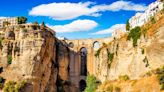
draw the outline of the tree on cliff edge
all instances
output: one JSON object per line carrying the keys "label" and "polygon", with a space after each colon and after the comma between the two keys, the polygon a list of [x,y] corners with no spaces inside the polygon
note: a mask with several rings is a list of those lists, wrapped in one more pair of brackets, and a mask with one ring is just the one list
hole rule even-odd
{"label": "tree on cliff edge", "polygon": [[129,19],[126,23],[126,31],[129,31],[130,30],[130,26]]}

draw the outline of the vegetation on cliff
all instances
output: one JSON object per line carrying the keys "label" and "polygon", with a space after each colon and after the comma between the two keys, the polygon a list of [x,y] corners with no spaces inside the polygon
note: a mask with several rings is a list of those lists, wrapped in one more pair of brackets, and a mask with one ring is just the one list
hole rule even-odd
{"label": "vegetation on cliff", "polygon": [[2,43],[3,39],[1,37],[0,39],[0,49],[2,49],[3,45],[2,47]]}
{"label": "vegetation on cliff", "polygon": [[129,31],[130,30],[130,26],[129,19],[126,23],[126,31]]}
{"label": "vegetation on cliff", "polygon": [[6,80],[2,77],[0,77],[0,89],[2,89],[5,81]]}
{"label": "vegetation on cliff", "polygon": [[156,70],[157,76],[159,83],[161,86],[161,90],[164,90],[164,65],[163,67]]}
{"label": "vegetation on cliff", "polygon": [[85,90],[85,92],[94,92],[96,90],[97,86],[97,81],[96,77],[92,75],[88,75],[87,78],[87,86]]}
{"label": "vegetation on cliff", "polygon": [[141,28],[140,27],[136,27],[134,28],[130,31],[130,32],[128,36],[128,40],[130,40],[132,37],[133,43],[134,48],[136,45],[137,47],[137,42],[141,35]]}
{"label": "vegetation on cliff", "polygon": [[27,22],[27,18],[22,16],[23,17],[17,17],[18,24],[23,24]]}
{"label": "vegetation on cliff", "polygon": [[21,81],[17,83],[13,81],[9,81],[6,83],[5,84],[3,90],[5,92],[19,92],[19,90],[25,86],[27,82],[23,80],[24,81]]}
{"label": "vegetation on cliff", "polygon": [[8,55],[8,61],[7,59],[9,65],[10,64],[12,63],[12,55]]}
{"label": "vegetation on cliff", "polygon": [[126,81],[130,79],[128,75],[121,75],[120,77],[119,75],[119,80]]}

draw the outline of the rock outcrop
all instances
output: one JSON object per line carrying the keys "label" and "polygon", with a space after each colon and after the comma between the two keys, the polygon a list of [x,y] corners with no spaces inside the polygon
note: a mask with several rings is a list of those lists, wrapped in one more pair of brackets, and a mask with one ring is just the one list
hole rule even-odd
{"label": "rock outcrop", "polygon": [[23,89],[26,89],[22,92],[45,92],[46,89],[49,92],[56,92],[56,87],[57,71],[57,67],[55,67],[56,59],[55,61],[56,57],[55,49],[56,51],[55,45],[54,32],[48,29],[44,30],[40,30],[39,28],[35,29],[32,28],[34,27],[38,27],[40,26],[30,25],[19,25],[12,28],[7,28],[0,30],[5,32],[5,34],[2,38],[2,46],[0,58],[0,65],[2,70],[0,76],[4,79],[6,83],[10,81],[18,82],[24,80],[26,81],[26,85],[28,85]]}

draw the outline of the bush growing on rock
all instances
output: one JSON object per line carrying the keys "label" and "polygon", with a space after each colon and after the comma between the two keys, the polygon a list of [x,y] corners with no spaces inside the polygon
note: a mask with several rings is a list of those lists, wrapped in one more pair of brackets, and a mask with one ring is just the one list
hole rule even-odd
{"label": "bush growing on rock", "polygon": [[133,47],[137,46],[137,42],[139,38],[140,40],[141,32],[141,28],[140,27],[137,27],[133,28],[130,32],[128,36],[128,39],[129,41],[132,37],[133,43]]}
{"label": "bush growing on rock", "polygon": [[24,81],[21,81],[17,83],[13,81],[9,81],[6,83],[5,84],[3,90],[5,92],[19,92],[19,90],[25,86],[27,82],[23,80]]}
{"label": "bush growing on rock", "polygon": [[95,77],[92,75],[88,75],[87,78],[87,86],[85,90],[85,92],[94,92],[96,90],[97,86],[97,82],[96,77]]}
{"label": "bush growing on rock", "polygon": [[161,90],[164,90],[164,66],[161,68],[156,70],[157,77],[160,85],[161,85]]}
{"label": "bush growing on rock", "polygon": [[8,55],[8,64],[11,64],[12,62],[12,55]]}
{"label": "bush growing on rock", "polygon": [[2,47],[2,43],[3,39],[1,37],[0,39],[0,49],[2,49],[3,45]]}
{"label": "bush growing on rock", "polygon": [[119,80],[126,81],[130,79],[128,75],[121,75],[123,76],[119,76]]}

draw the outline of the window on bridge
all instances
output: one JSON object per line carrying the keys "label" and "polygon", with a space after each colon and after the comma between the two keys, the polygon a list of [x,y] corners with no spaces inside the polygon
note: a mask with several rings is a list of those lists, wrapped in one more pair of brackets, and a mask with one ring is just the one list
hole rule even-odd
{"label": "window on bridge", "polygon": [[96,40],[93,44],[93,46],[94,50],[98,50],[100,47],[100,43],[97,41]]}
{"label": "window on bridge", "polygon": [[87,50],[84,46],[83,49],[82,47],[80,51],[81,61],[81,75],[83,76],[87,76]]}

